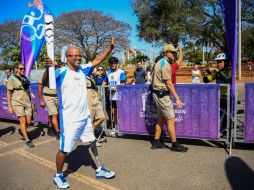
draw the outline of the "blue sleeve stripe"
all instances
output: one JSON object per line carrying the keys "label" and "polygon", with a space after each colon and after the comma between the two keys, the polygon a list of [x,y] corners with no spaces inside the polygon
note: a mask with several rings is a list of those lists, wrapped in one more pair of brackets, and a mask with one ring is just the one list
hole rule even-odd
{"label": "blue sleeve stripe", "polygon": [[92,73],[94,69],[94,67],[92,66],[84,68],[81,69],[83,73],[87,76],[87,75],[92,74]]}
{"label": "blue sleeve stripe", "polygon": [[165,59],[164,57],[161,61],[160,65],[162,69],[164,67],[166,63]]}
{"label": "blue sleeve stripe", "polygon": [[55,77],[57,78],[61,73],[61,68],[60,70],[59,68],[55,70]]}
{"label": "blue sleeve stripe", "polygon": [[56,76],[56,86],[59,87],[61,86],[64,79],[66,75],[67,71],[68,70],[64,70],[61,74],[60,72],[60,76],[59,74],[57,78]]}
{"label": "blue sleeve stripe", "polygon": [[126,81],[126,76],[124,72],[123,71],[120,75],[120,80],[122,81]]}

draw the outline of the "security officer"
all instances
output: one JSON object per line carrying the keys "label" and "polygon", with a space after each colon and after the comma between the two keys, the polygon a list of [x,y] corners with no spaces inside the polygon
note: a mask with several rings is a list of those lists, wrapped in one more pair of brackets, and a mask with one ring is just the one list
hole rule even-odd
{"label": "security officer", "polygon": [[178,109],[182,109],[182,103],[176,92],[171,80],[172,71],[171,67],[169,63],[174,58],[174,54],[175,54],[177,50],[172,44],[168,44],[164,46],[162,51],[164,56],[158,61],[156,63],[153,70],[152,77],[153,98],[157,108],[159,114],[159,118],[156,124],[155,129],[155,134],[154,141],[152,144],[152,149],[165,148],[164,144],[160,142],[160,138],[162,129],[166,122],[168,132],[170,136],[172,144],[172,151],[187,152],[188,148],[178,143],[176,139],[175,124],[175,116],[172,102],[168,93],[172,93],[176,100],[176,104]]}
{"label": "security officer", "polygon": [[[19,63],[16,67],[16,73],[8,80],[6,88],[7,88],[7,94],[8,110],[10,114],[15,113],[18,118],[20,122],[20,128],[18,131],[21,136],[22,140],[25,140],[25,145],[29,148],[31,148],[35,146],[29,138],[27,134],[27,127],[30,125],[32,116],[32,107],[30,97],[31,95],[29,90],[30,82],[24,75],[25,71],[25,67],[23,64]],[[34,98],[34,94],[32,97]]]}
{"label": "security officer", "polygon": [[[44,108],[45,107],[47,107],[48,115],[48,135],[53,136],[55,136],[58,141],[60,138],[60,133],[58,121],[58,115],[59,103],[57,94],[56,89],[51,89],[44,84],[42,84],[42,75],[40,79],[38,82],[38,94],[40,102],[40,106]],[[53,128],[54,125],[54,129]],[[53,130],[55,129],[55,131]]]}
{"label": "security officer", "polygon": [[[86,77],[87,93],[88,106],[89,108],[91,119],[94,129],[95,130],[102,124],[105,119],[105,115],[103,109],[100,99],[99,100],[98,90],[94,76],[91,74]],[[101,145],[97,140],[96,145],[98,147],[102,146]]]}

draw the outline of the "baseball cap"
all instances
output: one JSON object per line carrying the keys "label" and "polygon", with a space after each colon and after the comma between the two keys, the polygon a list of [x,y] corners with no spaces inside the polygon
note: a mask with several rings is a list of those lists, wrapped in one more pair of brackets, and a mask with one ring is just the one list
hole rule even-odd
{"label": "baseball cap", "polygon": [[170,43],[171,44],[167,44],[163,47],[162,52],[171,51],[172,52],[176,52],[177,50],[174,46],[174,45]]}

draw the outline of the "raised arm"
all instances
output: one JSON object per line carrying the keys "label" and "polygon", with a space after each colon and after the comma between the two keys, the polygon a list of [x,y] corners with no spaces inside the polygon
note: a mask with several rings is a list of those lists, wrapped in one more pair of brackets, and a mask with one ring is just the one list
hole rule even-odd
{"label": "raised arm", "polygon": [[93,67],[97,67],[110,53],[114,48],[115,46],[115,39],[112,35],[111,38],[111,42],[110,47],[109,47],[103,52],[99,55],[92,61],[92,65]]}
{"label": "raised arm", "polygon": [[180,66],[183,60],[183,53],[181,48],[180,45],[176,45],[178,46],[176,47],[179,51],[179,55],[177,61],[175,62],[179,65],[177,66]]}

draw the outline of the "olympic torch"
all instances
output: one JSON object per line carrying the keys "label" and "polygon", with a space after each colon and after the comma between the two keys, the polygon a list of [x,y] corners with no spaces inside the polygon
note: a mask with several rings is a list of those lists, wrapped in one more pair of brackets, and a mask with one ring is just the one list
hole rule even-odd
{"label": "olympic torch", "polygon": [[[46,44],[47,54],[50,59],[54,62],[54,31],[53,18],[52,14],[49,13],[45,13],[44,17],[45,23],[45,34]],[[49,88],[52,89],[56,89],[55,69],[54,65],[51,67],[49,67]]]}

